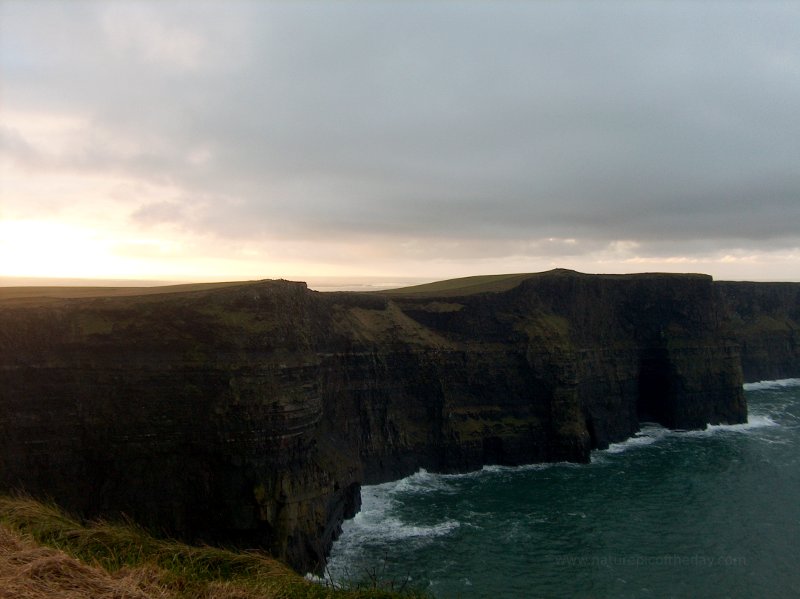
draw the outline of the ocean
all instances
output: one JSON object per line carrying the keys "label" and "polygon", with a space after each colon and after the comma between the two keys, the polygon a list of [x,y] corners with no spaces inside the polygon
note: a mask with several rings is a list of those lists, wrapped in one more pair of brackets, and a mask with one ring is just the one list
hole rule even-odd
{"label": "ocean", "polygon": [[343,534],[334,544],[326,576],[335,582],[355,579],[383,581],[387,586],[424,589],[437,598],[600,597],[627,598],[658,597],[800,597],[800,378],[749,384],[744,387],[750,410],[747,424],[711,427],[704,431],[671,431],[657,425],[645,425],[636,437],[593,454],[590,464],[542,464],[510,468],[491,466],[469,474],[443,475],[422,471],[399,481],[362,488],[362,512],[343,525]]}

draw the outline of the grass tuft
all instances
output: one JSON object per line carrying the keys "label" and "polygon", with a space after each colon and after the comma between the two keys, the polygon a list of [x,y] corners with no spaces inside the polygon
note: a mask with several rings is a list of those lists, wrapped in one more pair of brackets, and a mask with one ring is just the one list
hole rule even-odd
{"label": "grass tuft", "polygon": [[307,580],[280,562],[261,552],[239,552],[206,546],[196,547],[175,541],[156,539],[131,522],[117,523],[98,521],[86,525],[68,515],[54,505],[23,497],[0,497],[0,599],[43,599],[47,597],[116,599],[345,599],[425,597],[421,592],[399,593],[369,585],[353,585],[349,588],[331,588]]}

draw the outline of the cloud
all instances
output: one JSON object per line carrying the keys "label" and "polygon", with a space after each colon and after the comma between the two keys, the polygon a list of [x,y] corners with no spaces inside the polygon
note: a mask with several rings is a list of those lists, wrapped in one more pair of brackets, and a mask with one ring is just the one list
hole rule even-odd
{"label": "cloud", "polygon": [[161,201],[146,204],[134,210],[131,216],[131,220],[138,223],[149,226],[179,223],[185,221],[184,214],[185,210],[182,204],[174,201]]}
{"label": "cloud", "polygon": [[[416,260],[532,257],[543,260],[622,255],[635,259],[729,255],[800,247],[800,174],[800,57],[800,9],[791,4],[657,3],[580,3],[234,2],[224,5],[202,2],[38,3],[4,2],[0,43],[0,76],[3,82],[4,150],[16,164],[28,163],[44,177],[59,171],[127,180],[126,202],[130,225],[142,230],[170,225],[220,243],[283,244],[298,261],[305,246],[309,261],[330,255],[357,261],[349,247],[373,248],[362,253]],[[51,140],[45,144],[13,117],[23,111],[40,119],[71,118],[72,128],[43,127]],[[5,202],[26,202],[22,194]]]}
{"label": "cloud", "polygon": [[202,66],[206,47],[205,39],[197,32],[177,24],[167,22],[159,12],[156,4],[128,3],[113,3],[104,8],[100,19],[109,47],[118,52],[123,53],[133,62],[140,61],[156,65],[181,69],[195,70]]}

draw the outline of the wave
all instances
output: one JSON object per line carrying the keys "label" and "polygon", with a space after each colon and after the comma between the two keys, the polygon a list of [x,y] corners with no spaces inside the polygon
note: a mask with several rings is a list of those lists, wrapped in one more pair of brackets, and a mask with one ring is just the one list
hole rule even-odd
{"label": "wave", "polygon": [[383,548],[398,541],[418,545],[424,545],[439,537],[448,535],[460,527],[461,521],[447,519],[429,524],[405,521],[395,511],[400,506],[399,496],[436,491],[451,491],[442,475],[437,475],[421,470],[398,481],[361,487],[362,505],[355,517],[342,523],[342,536],[334,543],[326,568],[325,583],[335,585],[335,580],[345,580],[361,573],[351,571],[350,566],[363,562],[374,563],[374,548]]}
{"label": "wave", "polygon": [[746,433],[763,428],[780,426],[767,415],[749,415],[747,423],[735,424],[709,424],[705,430],[675,431],[675,434],[691,437],[707,437],[719,434],[738,433]]}
{"label": "wave", "polygon": [[[417,493],[440,492],[448,493],[454,491],[451,485],[447,484],[447,475],[431,473],[424,469],[420,469],[415,473],[402,479],[377,486],[385,489],[389,493],[403,493],[412,492]],[[451,475],[452,479],[460,475]]]}
{"label": "wave", "polygon": [[669,435],[672,431],[658,424],[646,424],[633,437],[621,442],[610,444],[608,448],[600,451],[609,454],[613,454],[622,453],[631,449],[640,447],[650,445]]}
{"label": "wave", "polygon": [[[747,423],[710,425],[705,430],[685,431],[668,429],[656,423],[643,423],[640,431],[627,440],[612,444],[606,450],[593,450],[590,464],[566,463],[539,463],[520,466],[488,465],[479,470],[466,473],[444,474],[433,473],[423,469],[400,480],[362,487],[362,508],[357,515],[343,524],[343,534],[334,545],[329,566],[333,572],[341,576],[344,568],[362,562],[369,563],[369,554],[398,542],[422,548],[437,539],[455,534],[458,529],[470,528],[471,517],[467,516],[455,518],[451,515],[427,520],[419,518],[420,514],[408,512],[415,496],[431,494],[437,502],[445,496],[462,493],[466,485],[479,484],[500,485],[521,473],[528,472],[535,476],[536,472],[551,469],[605,468],[618,461],[624,453],[664,442],[673,443],[685,439],[726,435],[754,434],[760,439],[775,440],[775,435],[770,429],[791,426],[791,418],[796,418],[787,407],[787,400],[777,393],[768,401],[766,396],[753,402]],[[745,390],[781,389],[800,386],[800,378],[746,384]]]}
{"label": "wave", "polygon": [[[513,466],[499,465],[485,465],[479,470],[463,473],[431,473],[424,469],[397,481],[362,487],[362,492],[385,494],[388,507],[392,495],[403,493],[420,494],[435,492],[449,494],[458,493],[458,487],[450,483],[464,479],[470,479],[501,474],[513,474],[531,471],[541,471],[553,468],[582,468],[585,464],[574,462],[545,462]],[[638,432],[626,440],[610,444],[607,448],[592,451],[590,463],[596,463],[601,455],[613,455],[648,446],[670,438],[705,436],[730,433],[745,433],[759,429],[781,426],[770,415],[749,413],[747,422],[736,424],[708,424],[704,430],[669,429],[657,423],[646,422]],[[785,379],[788,381],[800,379]]]}
{"label": "wave", "polygon": [[747,433],[758,429],[781,426],[768,415],[756,414],[749,414],[747,423],[733,424],[708,424],[705,430],[672,430],[657,424],[648,423],[632,437],[624,441],[612,444],[606,449],[592,451],[592,463],[604,461],[601,456],[619,454],[631,450],[651,445],[665,439],[671,439],[685,437],[707,437],[720,434],[735,433]]}
{"label": "wave", "polygon": [[790,379],[768,380],[749,383],[745,383],[743,387],[745,391],[755,391],[779,389],[800,386],[800,378],[788,378]]}
{"label": "wave", "polygon": [[343,528],[349,537],[358,537],[374,540],[391,540],[433,537],[447,534],[459,526],[459,522],[449,520],[429,525],[409,524],[391,513],[398,507],[398,495],[425,493],[433,491],[453,492],[442,475],[433,474],[422,469],[416,473],[397,481],[375,485],[362,486],[362,508],[353,519],[345,522]]}
{"label": "wave", "polygon": [[483,466],[481,470],[474,473],[468,473],[464,475],[455,475],[458,476],[483,475],[488,474],[507,473],[511,473],[531,471],[539,471],[554,468],[565,468],[579,467],[583,464],[572,462],[561,461],[559,462],[545,462],[528,464],[511,466],[501,465],[489,465]]}
{"label": "wave", "polygon": [[[342,526],[350,540],[359,546],[363,541],[378,542],[384,542],[415,539],[422,540],[447,535],[462,525],[459,521],[449,520],[429,525],[411,524],[393,516],[386,516],[384,510],[368,515],[371,507],[362,505],[362,511],[351,521]],[[384,514],[379,517],[378,513]]]}
{"label": "wave", "polygon": [[501,474],[511,474],[530,471],[539,471],[557,467],[564,468],[581,467],[581,463],[560,461],[562,462],[543,462],[519,465],[484,465],[480,469],[459,473],[433,473],[421,468],[417,472],[397,481],[362,487],[362,489],[372,489],[392,496],[403,493],[425,494],[434,492],[448,494],[459,492],[459,488],[454,483],[467,479],[472,479]]}
{"label": "wave", "polygon": [[738,424],[709,424],[706,430],[713,432],[724,432],[728,431],[733,432],[745,432],[753,429],[757,429],[767,427],[780,426],[770,416],[758,414],[749,414],[747,422]]}
{"label": "wave", "polygon": [[[364,486],[362,492],[385,494],[388,502],[392,495],[400,493],[457,493],[459,488],[449,483],[454,481],[498,474],[545,470],[556,467],[563,468],[581,468],[583,464],[571,462],[547,462],[513,466],[501,465],[484,465],[481,469],[464,473],[431,473],[424,469],[399,480],[377,485]],[[757,429],[781,426],[771,417],[777,414],[758,414],[751,409],[747,422],[739,424],[709,424],[705,430],[671,430],[657,423],[643,422],[641,429],[633,436],[623,441],[611,444],[605,450],[596,450],[591,453],[617,454],[656,443],[667,438],[677,436],[709,435],[732,432],[746,432]],[[800,378],[785,379],[762,381],[744,384],[745,391],[792,388],[800,385]]]}

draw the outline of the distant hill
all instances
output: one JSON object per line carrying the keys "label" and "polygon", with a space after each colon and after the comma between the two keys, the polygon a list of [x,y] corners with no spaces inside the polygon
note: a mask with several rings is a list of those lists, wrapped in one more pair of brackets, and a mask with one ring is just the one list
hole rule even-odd
{"label": "distant hill", "polygon": [[474,276],[451,279],[413,286],[387,290],[381,293],[396,295],[435,295],[439,296],[448,295],[468,295],[478,293],[507,291],[515,287],[522,281],[537,275],[529,273],[519,273],[515,274],[507,274]]}
{"label": "distant hill", "polygon": [[20,286],[0,287],[0,302],[48,299],[65,299],[107,297],[140,296],[147,295],[194,292],[229,287],[243,286],[257,283],[257,281],[240,281],[235,282],[198,283],[190,284],[143,286],[138,287],[130,286]]}
{"label": "distant hill", "polygon": [[623,274],[588,274],[566,269],[559,268],[548,271],[536,273],[520,273],[474,276],[444,280],[430,283],[386,290],[380,293],[396,296],[422,297],[447,297],[466,296],[483,293],[502,293],[518,287],[522,282],[533,279],[561,277],[577,278],[575,277],[611,279],[623,279],[632,280],[637,279],[678,278],[697,278],[710,279],[709,275],[690,273],[645,273]]}

